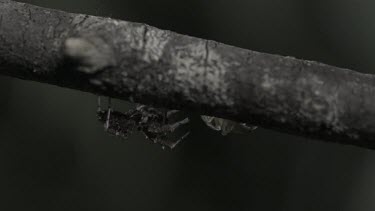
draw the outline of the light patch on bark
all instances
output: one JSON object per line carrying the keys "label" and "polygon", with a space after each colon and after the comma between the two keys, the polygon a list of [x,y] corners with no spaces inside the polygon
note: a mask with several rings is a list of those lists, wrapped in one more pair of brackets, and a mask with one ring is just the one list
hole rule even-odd
{"label": "light patch on bark", "polygon": [[306,78],[302,78],[296,82],[297,87],[311,87],[305,90],[311,90],[311,94],[304,94],[303,89],[296,95],[299,102],[301,102],[301,108],[299,112],[310,119],[314,119],[319,122],[332,126],[332,130],[336,132],[340,132],[345,131],[348,127],[342,123],[340,114],[341,113],[337,106],[339,103],[339,86],[329,91],[325,91],[326,95],[321,95],[321,90],[324,85],[324,81],[317,76],[311,75],[311,77]]}
{"label": "light patch on bark", "polygon": [[130,49],[142,50],[144,45],[144,40],[142,39],[146,26],[142,26],[144,25],[137,27],[130,31],[128,31],[132,33],[125,33],[123,34],[128,35],[124,38],[128,41]]}
{"label": "light patch on bark", "polygon": [[95,73],[100,70],[107,67],[114,65],[115,63],[113,56],[113,52],[112,52],[110,47],[100,39],[95,37],[88,38],[72,37],[74,38],[69,38],[65,41],[63,51],[64,55],[78,63],[78,70],[90,74]]}
{"label": "light patch on bark", "polygon": [[148,29],[144,35],[144,41],[145,39],[144,48],[144,54],[143,58],[146,62],[159,61],[159,60],[162,56],[163,55],[165,46],[166,46],[170,39],[169,33],[165,31],[153,28],[154,27],[147,26]]}
{"label": "light patch on bark", "polygon": [[263,76],[263,80],[261,84],[260,84],[261,86],[264,90],[272,95],[274,95],[277,91],[275,85],[279,84],[279,81],[269,76],[268,72],[271,70],[267,69],[264,69],[264,73],[265,73]]}
{"label": "light patch on bark", "polygon": [[[193,43],[176,49],[173,62],[177,70],[169,72],[174,75],[174,79],[177,83],[186,84],[186,87],[191,87],[191,89],[195,89],[200,91],[205,90],[208,97],[209,96],[215,98],[216,102],[222,102],[228,105],[235,103],[229,93],[229,85],[225,77],[231,64],[223,59],[214,49],[209,47],[207,41],[200,41],[202,42]],[[190,96],[191,94],[189,89],[184,89],[186,96]]]}

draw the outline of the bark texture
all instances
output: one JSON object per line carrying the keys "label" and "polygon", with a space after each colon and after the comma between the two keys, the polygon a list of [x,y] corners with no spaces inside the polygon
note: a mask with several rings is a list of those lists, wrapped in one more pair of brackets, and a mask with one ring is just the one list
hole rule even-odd
{"label": "bark texture", "polygon": [[6,0],[0,0],[0,74],[57,85],[120,99],[161,107],[193,111],[205,114],[253,124],[272,129],[319,139],[371,148],[375,148],[375,76],[310,61],[252,51],[155,28],[149,25],[86,15],[69,13]]}

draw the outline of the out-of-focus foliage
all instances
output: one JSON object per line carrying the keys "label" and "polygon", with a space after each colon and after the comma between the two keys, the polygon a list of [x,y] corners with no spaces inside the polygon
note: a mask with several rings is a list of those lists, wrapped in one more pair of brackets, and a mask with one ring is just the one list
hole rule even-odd
{"label": "out-of-focus foliage", "polygon": [[[95,118],[96,97],[89,94],[42,84],[0,77],[0,191],[0,210],[202,210],[357,210],[375,210],[375,176],[375,153],[362,149],[312,141],[259,128],[251,134],[222,136],[204,125],[198,114],[192,114],[192,133],[176,151],[166,152],[144,140],[143,136],[135,136],[126,141],[108,136]],[[30,0],[25,2],[73,12],[105,16],[150,24],[158,27],[259,51],[293,56],[305,59],[315,60],[364,72],[375,71],[375,12],[375,1],[323,0],[314,1],[302,0],[239,0],[225,1],[127,0]],[[115,107],[125,111],[131,105],[116,101]]]}

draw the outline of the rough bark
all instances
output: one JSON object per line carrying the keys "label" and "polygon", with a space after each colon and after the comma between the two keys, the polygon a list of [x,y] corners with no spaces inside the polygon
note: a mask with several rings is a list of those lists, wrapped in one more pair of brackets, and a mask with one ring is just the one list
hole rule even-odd
{"label": "rough bark", "polygon": [[0,74],[52,84],[116,98],[160,107],[187,110],[253,124],[272,129],[319,139],[371,148],[375,148],[375,76],[310,61],[252,51],[155,28],[145,24],[116,20],[108,18],[62,12],[7,0],[0,0]]}

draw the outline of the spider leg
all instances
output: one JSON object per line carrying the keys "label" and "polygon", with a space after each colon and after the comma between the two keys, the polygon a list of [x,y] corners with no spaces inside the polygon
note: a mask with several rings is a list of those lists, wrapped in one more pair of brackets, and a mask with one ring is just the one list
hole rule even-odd
{"label": "spider leg", "polygon": [[101,96],[98,96],[97,99],[97,113],[102,112],[101,103]]}
{"label": "spider leg", "polygon": [[179,112],[179,110],[170,110],[166,112],[166,117],[168,118],[173,115]]}
{"label": "spider leg", "polygon": [[190,134],[190,131],[186,133],[181,137],[177,140],[172,141],[170,140],[163,140],[159,142],[164,146],[168,146],[171,149],[173,149],[182,141]]}
{"label": "spider leg", "polygon": [[[179,121],[172,124],[167,124],[165,121],[164,124],[158,126],[145,128],[146,130],[141,132],[146,136],[146,138],[154,142],[155,143],[161,144],[163,149],[166,147],[172,149],[188,136],[190,132],[185,133],[183,136],[177,137],[172,135],[173,132],[181,126],[186,124],[189,123],[189,118],[185,118],[185,119]],[[163,112],[164,117],[163,120],[165,120],[167,112]],[[175,139],[178,138],[177,140]]]}
{"label": "spider leg", "polygon": [[167,129],[171,132],[172,132],[182,125],[189,123],[189,118],[186,118],[173,124],[166,125],[164,126],[169,128]]}
{"label": "spider leg", "polygon": [[[188,131],[182,136],[178,139],[177,140],[173,140],[169,138],[163,139],[159,139],[155,142],[158,142],[164,146],[166,146],[172,149],[188,136],[190,133],[190,131]],[[163,126],[163,130],[166,131],[168,131],[168,133],[172,133],[173,132],[178,128],[183,125],[189,123],[189,118],[186,118],[173,124],[171,124]],[[164,147],[163,148],[164,150]]]}
{"label": "spider leg", "polygon": [[258,128],[257,126],[246,123],[239,123],[237,127],[235,127],[234,132],[239,133],[245,134],[253,131]]}
{"label": "spider leg", "polygon": [[167,110],[169,111],[164,110],[163,113],[163,122],[164,124],[168,124],[171,116],[179,112],[179,110]]}
{"label": "spider leg", "polygon": [[105,125],[104,127],[106,132],[108,130],[110,125],[109,126],[110,122],[110,117],[112,109],[111,106],[111,99],[112,98],[108,97],[108,103],[107,116]]}

